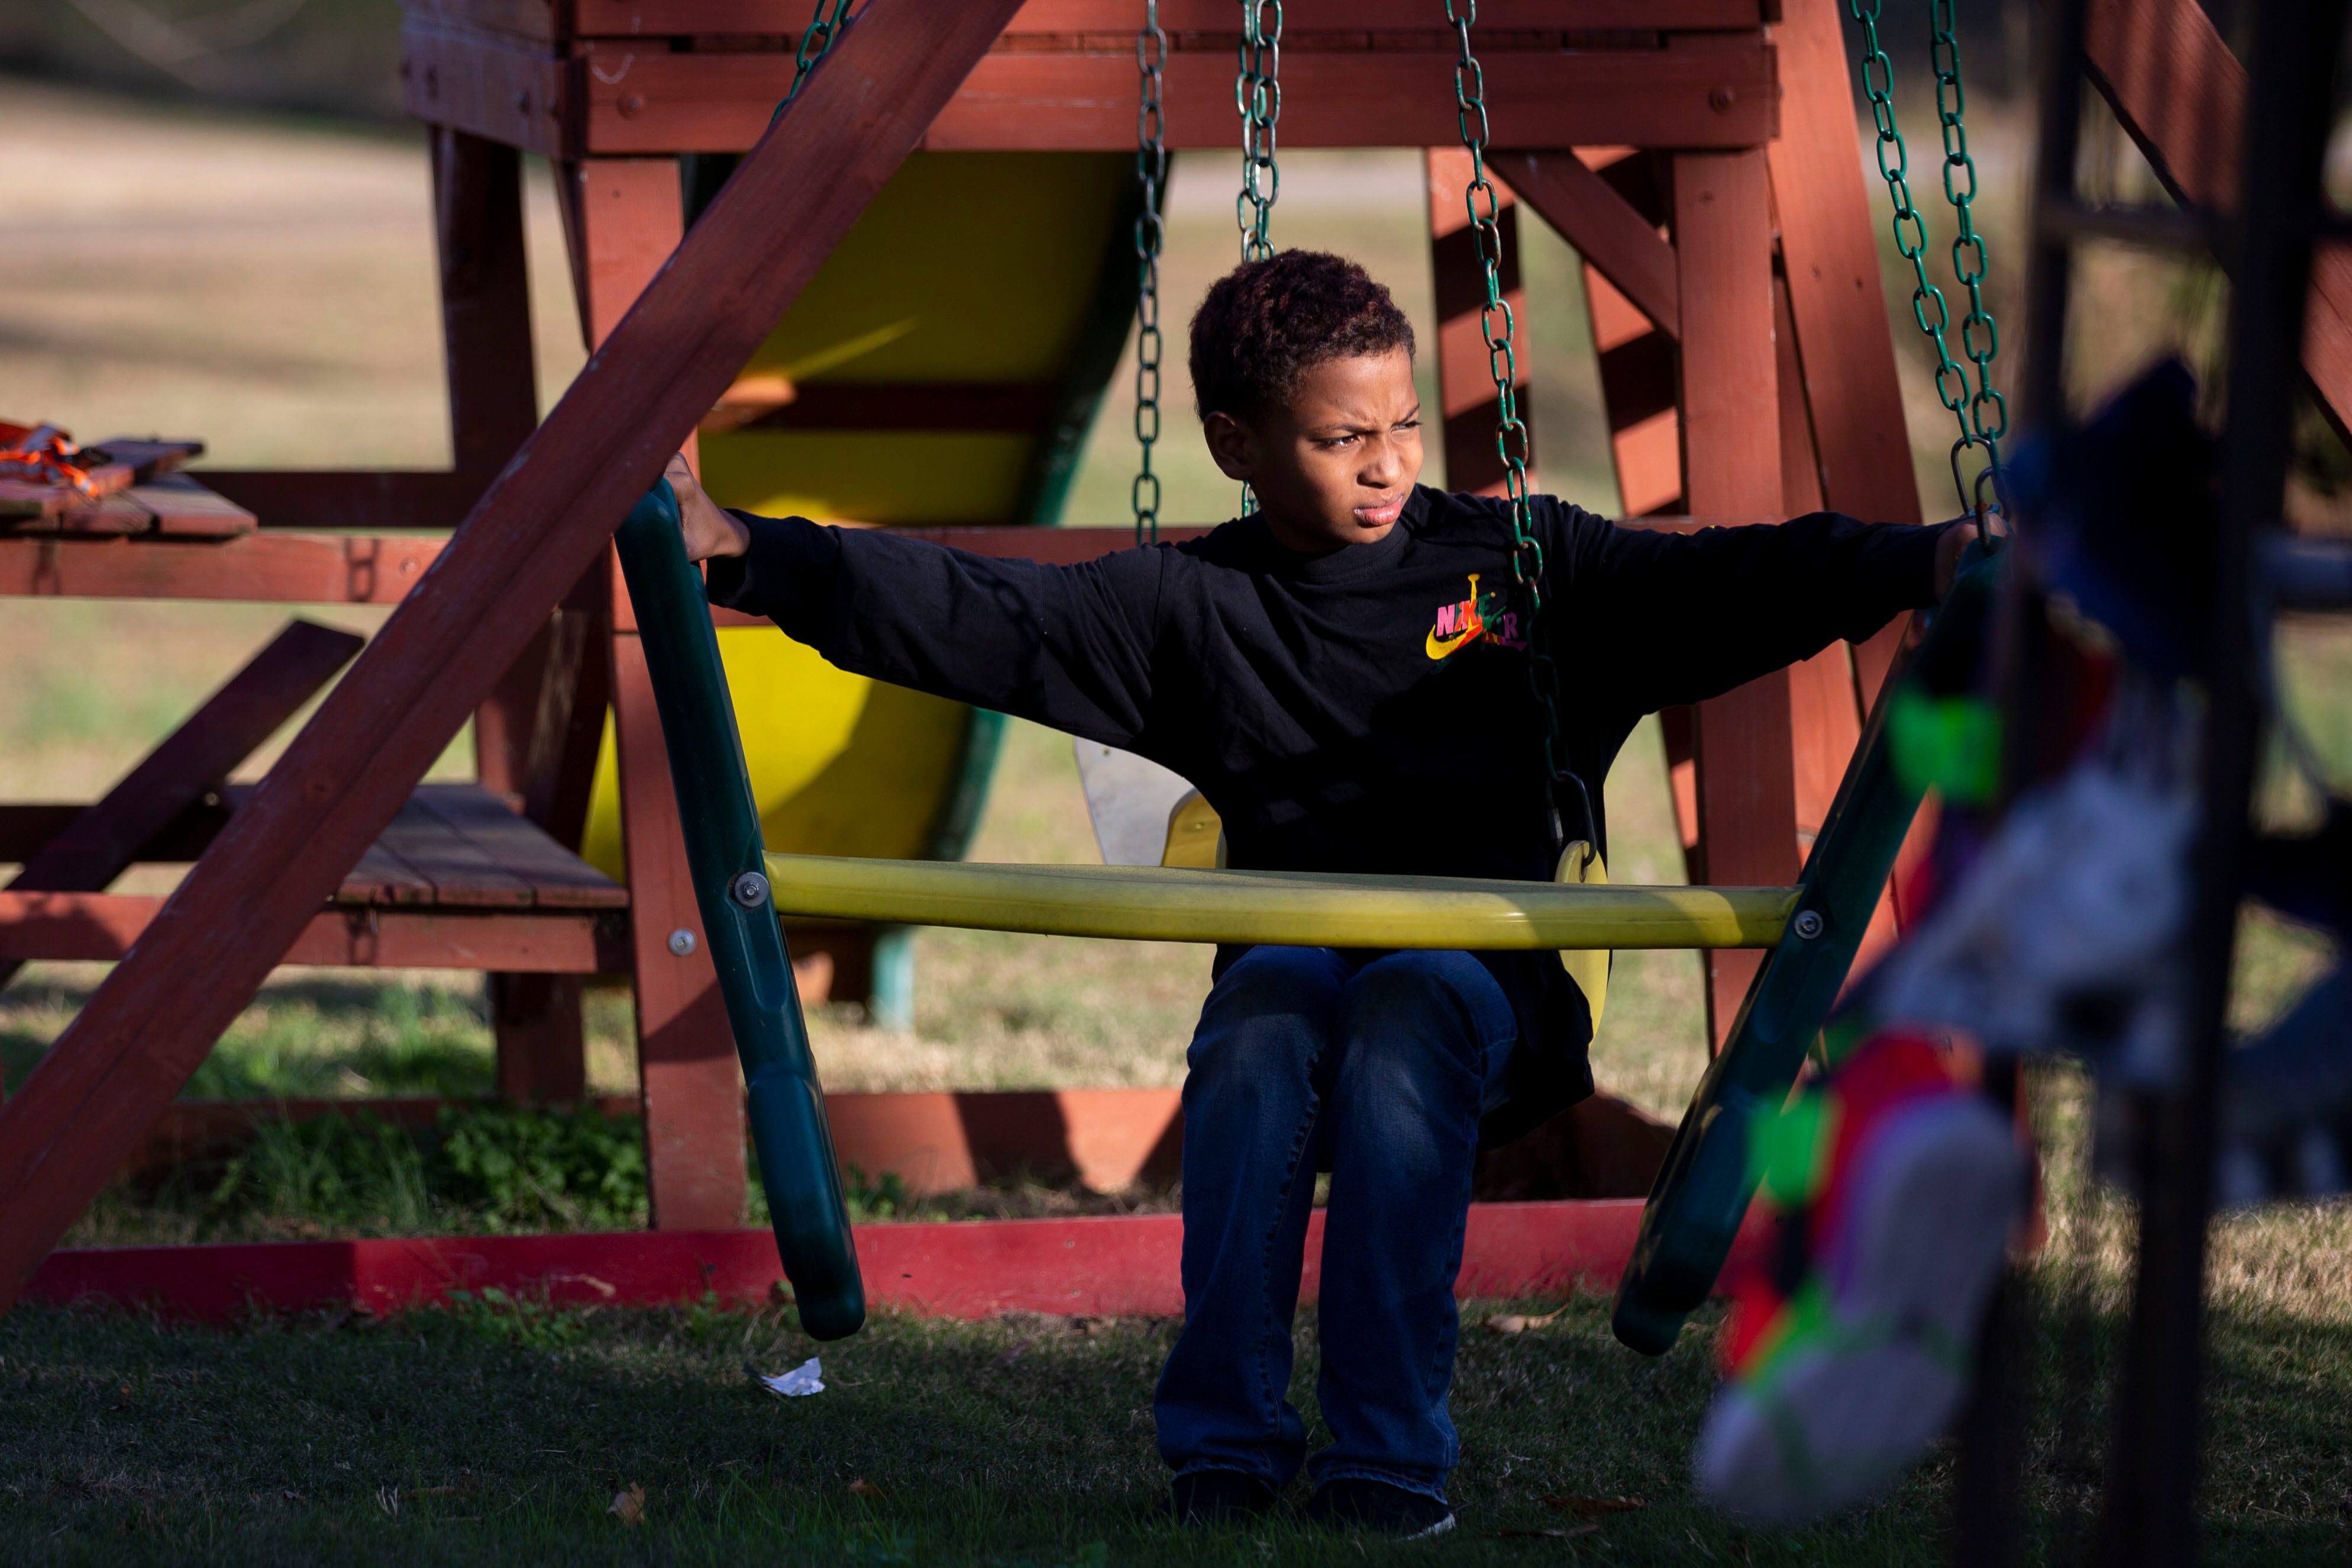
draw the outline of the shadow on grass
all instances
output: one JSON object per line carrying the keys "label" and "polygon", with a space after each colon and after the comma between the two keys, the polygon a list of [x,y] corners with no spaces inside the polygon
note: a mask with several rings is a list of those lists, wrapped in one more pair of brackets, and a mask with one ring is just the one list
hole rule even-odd
{"label": "shadow on grass", "polygon": [[[1802,1532],[1755,1531],[1707,1511],[1689,1494],[1686,1458],[1714,1385],[1712,1311],[1669,1356],[1648,1362],[1608,1338],[1604,1299],[1580,1297],[1550,1330],[1511,1336],[1465,1330],[1453,1402],[1463,1457],[1450,1488],[1462,1526],[1444,1540],[1409,1548],[1330,1537],[1303,1524],[1295,1485],[1283,1512],[1248,1530],[1179,1532],[1154,1515],[1166,1481],[1154,1450],[1150,1400],[1173,1324],[1014,1315],[971,1324],[880,1313],[856,1339],[819,1347],[800,1333],[788,1308],[572,1311],[488,1294],[377,1322],[347,1315],[258,1318],[234,1331],[175,1328],[115,1312],[21,1308],[0,1321],[0,1375],[15,1418],[0,1427],[0,1532],[16,1562],[313,1561],[329,1555],[394,1563],[814,1562],[1024,1563],[1307,1563],[1410,1552],[1409,1561],[1930,1564],[1945,1560],[1951,1453],[1939,1449],[1892,1497]],[[2217,1311],[2204,1555],[2221,1564],[2331,1560],[2343,1551],[2345,1477],[2338,1416],[2352,1380],[2352,1331],[2282,1312]],[[2059,1324],[2045,1310],[2035,1330],[2042,1371],[2027,1465],[2032,1563],[2077,1562],[2097,1466],[2057,1468],[2063,1428],[2050,1394]],[[751,1380],[821,1354],[826,1392],[779,1401]],[[1312,1390],[1318,1354],[1313,1312],[1303,1313],[1292,1396],[1322,1441]],[[1642,1498],[1587,1532],[1545,1498]],[[628,1527],[606,1510],[631,1488],[643,1489],[644,1523]],[[2113,1351],[2116,1322],[2093,1322],[2095,1360]]]}
{"label": "shadow on grass", "polygon": [[[1174,1325],[1018,1315],[969,1324],[881,1314],[854,1341],[817,1347],[799,1333],[787,1310],[537,1312],[521,1304],[472,1301],[372,1325],[314,1318],[257,1322],[236,1332],[161,1329],[138,1316],[40,1309],[0,1319],[0,1351],[22,1416],[1,1433],[0,1536],[37,1545],[22,1561],[163,1561],[224,1551],[244,1561],[295,1561],[329,1552],[385,1562],[778,1561],[1033,1563],[1316,1563],[1398,1550],[1311,1531],[1291,1507],[1259,1527],[1202,1534],[1175,1530],[1154,1515],[1167,1480],[1154,1449],[1150,1397]],[[1662,1362],[1641,1361],[1606,1339],[1604,1301],[1584,1298],[1551,1331],[1507,1338],[1475,1332],[1465,1340],[1454,1405],[1465,1449],[1452,1489],[1462,1528],[1410,1560],[1554,1563],[1570,1540],[1584,1556],[1629,1562],[1896,1563],[1935,1561],[1941,1479],[1916,1480],[1890,1502],[1798,1537],[1765,1537],[1709,1513],[1687,1495],[1687,1448],[1712,1383],[1706,1330]],[[771,1374],[821,1354],[827,1390],[814,1398],[779,1400],[756,1388],[746,1366]],[[1580,1522],[1542,1498],[1642,1496],[1647,1505],[1571,1538]],[[1317,1338],[1307,1313],[1292,1395],[1313,1421]],[[645,1524],[631,1530],[605,1511],[629,1487],[643,1488]]]}

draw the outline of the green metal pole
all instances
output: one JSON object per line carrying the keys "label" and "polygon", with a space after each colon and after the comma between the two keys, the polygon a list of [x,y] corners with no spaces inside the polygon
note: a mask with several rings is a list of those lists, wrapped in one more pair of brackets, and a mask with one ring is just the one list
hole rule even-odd
{"label": "green metal pole", "polygon": [[[1612,1327],[1622,1343],[1646,1354],[1661,1354],[1673,1346],[1689,1312],[1704,1302],[1720,1273],[1756,1191],[1749,1162],[1749,1132],[1759,1108],[1783,1103],[1843,986],[1922,799],[1898,779],[1886,733],[1891,700],[1914,659],[1906,657],[1890,674],[1799,883],[1799,897],[1785,930],[1743,1003],[1725,1048],[1710,1066],[1679,1126],[1645,1207],[1634,1248],[1617,1291]],[[1918,656],[1989,612],[1994,569],[1972,544],[1949,601],[1936,612]]]}
{"label": "green metal pole", "polygon": [[677,795],[696,897],[748,1087],[748,1116],[782,1266],[793,1288],[803,1326],[814,1339],[830,1340],[854,1333],[865,1321],[865,1299],[826,1113],[788,955],[767,882],[762,837],[701,578],[685,554],[675,494],[663,479],[638,502],[615,535],[619,557],[641,633]]}

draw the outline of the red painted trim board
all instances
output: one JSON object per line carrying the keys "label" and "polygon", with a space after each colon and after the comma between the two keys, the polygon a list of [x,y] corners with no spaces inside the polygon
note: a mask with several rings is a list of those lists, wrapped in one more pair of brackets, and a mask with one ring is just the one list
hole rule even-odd
{"label": "red painted trim board", "polygon": [[[48,1255],[26,1287],[26,1299],[57,1305],[95,1300],[200,1322],[232,1322],[255,1306],[287,1311],[341,1305],[378,1313],[441,1300],[449,1291],[496,1288],[574,1305],[677,1303],[709,1291],[730,1301],[762,1301],[780,1274],[772,1238],[764,1230],[743,1229],[62,1249]],[[855,1228],[858,1257],[872,1301],[919,1315],[976,1320],[1014,1309],[1080,1316],[1180,1316],[1181,1218],[1163,1214],[1062,1219],[866,1225]],[[1643,1204],[1628,1199],[1472,1206],[1456,1294],[1489,1298],[1612,1287],[1629,1256]],[[1301,1301],[1318,1296],[1323,1213],[1311,1219]],[[1764,1232],[1752,1221],[1735,1249],[1734,1266],[1760,1251]]]}

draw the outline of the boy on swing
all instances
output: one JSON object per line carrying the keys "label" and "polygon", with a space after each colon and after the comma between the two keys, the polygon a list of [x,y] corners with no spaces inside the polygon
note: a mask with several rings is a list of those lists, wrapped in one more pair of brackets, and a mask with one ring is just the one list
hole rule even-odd
{"label": "boy on swing", "polygon": [[[1955,569],[1963,531],[1864,524],[1834,514],[1688,534],[1624,528],[1547,496],[1531,503],[1546,577],[1539,625],[1512,595],[1513,528],[1507,502],[1418,486],[1423,446],[1411,327],[1384,287],[1340,256],[1296,251],[1244,265],[1213,286],[1191,327],[1190,366],[1207,440],[1221,471],[1253,486],[1260,509],[1193,541],[1142,547],[1066,568],[976,556],[889,534],[725,513],[672,464],[689,556],[707,560],[712,602],[766,616],[843,669],[1011,714],[1152,758],[1192,780],[1221,815],[1234,867],[1550,880],[1565,836],[1605,843],[1600,784],[1633,725],[1656,708],[1704,700],[1936,601]],[[1587,1002],[1553,954],[1259,947],[1223,948],[1187,1061],[1182,1186],[1185,1322],[1155,1394],[1158,1437],[1180,1520],[1230,1521],[1268,1511],[1307,1461],[1313,1519],[1411,1537],[1452,1527],[1445,1481],[1460,1453],[1447,1403],[1458,1323],[1454,1294],[1477,1150],[1518,1135],[1592,1092]],[[1319,1167],[1331,1173],[1322,1264],[1320,1407],[1333,1441],[1307,1461],[1304,1419],[1287,1400],[1304,1239]],[[1558,663],[1560,760],[1585,787],[1554,801],[1528,666],[1531,633]]]}

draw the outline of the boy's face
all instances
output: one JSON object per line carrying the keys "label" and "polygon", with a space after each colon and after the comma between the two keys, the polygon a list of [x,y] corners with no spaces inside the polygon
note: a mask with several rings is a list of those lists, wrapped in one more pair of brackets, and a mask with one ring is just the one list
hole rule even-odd
{"label": "boy's face", "polygon": [[1209,415],[1204,427],[1213,455],[1225,476],[1249,483],[1277,540],[1302,553],[1322,553],[1339,546],[1378,541],[1394,526],[1423,464],[1419,407],[1410,354],[1400,349],[1382,354],[1327,360],[1308,368],[1290,398],[1251,424],[1219,413]]}

